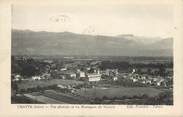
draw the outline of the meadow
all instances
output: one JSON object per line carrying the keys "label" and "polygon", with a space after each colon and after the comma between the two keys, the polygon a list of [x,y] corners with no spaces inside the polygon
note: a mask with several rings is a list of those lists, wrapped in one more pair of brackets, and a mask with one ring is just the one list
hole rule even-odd
{"label": "meadow", "polygon": [[129,97],[137,96],[141,96],[145,95],[149,97],[153,97],[156,96],[162,92],[163,92],[162,90],[153,88],[151,87],[125,87],[119,86],[121,87],[116,87],[104,88],[98,87],[90,89],[84,89],[77,92],[78,95],[83,96],[87,98],[101,98],[105,97],[110,98],[118,97],[119,98],[124,96]]}
{"label": "meadow", "polygon": [[53,79],[49,80],[40,80],[32,81],[34,80],[27,81],[23,81],[20,83],[18,83],[18,88],[21,89],[35,88],[39,86],[40,87],[46,87],[58,84],[65,85],[76,85],[83,84],[83,82],[82,81],[70,80],[56,79]]}

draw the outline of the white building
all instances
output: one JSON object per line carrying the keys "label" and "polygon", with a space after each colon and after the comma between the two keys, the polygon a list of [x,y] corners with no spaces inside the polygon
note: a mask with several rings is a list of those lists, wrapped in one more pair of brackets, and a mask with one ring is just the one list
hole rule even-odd
{"label": "white building", "polygon": [[88,71],[92,69],[89,67],[86,68],[87,72]]}
{"label": "white building", "polygon": [[32,80],[41,80],[41,77],[39,76],[34,76],[33,75]]}
{"label": "white building", "polygon": [[134,69],[132,69],[132,74],[136,72],[136,70]]}
{"label": "white building", "polygon": [[115,76],[114,78],[113,76],[113,81],[117,81],[118,79],[119,78]]}
{"label": "white building", "polygon": [[81,79],[86,77],[86,76],[85,72],[81,71],[78,71],[77,74],[78,78],[82,78]]}
{"label": "white building", "polygon": [[101,74],[98,74],[95,73],[91,74],[87,74],[86,77],[89,82],[96,82],[101,80]]}
{"label": "white building", "polygon": [[118,69],[106,69],[105,74],[105,75],[112,76],[114,75],[115,76],[119,74],[118,71]]}
{"label": "white building", "polygon": [[133,82],[137,82],[139,80],[135,79],[132,79]]}
{"label": "white building", "polygon": [[65,68],[61,68],[60,71],[66,71],[68,69],[64,67]]}
{"label": "white building", "polygon": [[147,85],[148,84],[152,84],[152,81],[150,80],[146,80]]}
{"label": "white building", "polygon": [[68,79],[69,78],[75,79],[76,77],[76,73],[72,72],[65,72],[67,73],[64,73]]}
{"label": "white building", "polygon": [[58,84],[57,87],[63,89],[67,88],[67,86],[66,85]]}
{"label": "white building", "polygon": [[164,79],[160,79],[160,80],[155,83],[157,84],[155,85],[160,86],[164,83]]}
{"label": "white building", "polygon": [[13,81],[18,81],[22,79],[22,78],[18,73],[16,76],[15,74]]}

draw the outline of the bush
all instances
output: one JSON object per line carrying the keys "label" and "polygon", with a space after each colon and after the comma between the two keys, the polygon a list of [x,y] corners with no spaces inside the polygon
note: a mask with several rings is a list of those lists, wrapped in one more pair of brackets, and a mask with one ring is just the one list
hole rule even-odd
{"label": "bush", "polygon": [[92,103],[97,104],[101,104],[102,103],[102,99],[101,99],[97,97],[95,99],[94,97],[94,102]]}

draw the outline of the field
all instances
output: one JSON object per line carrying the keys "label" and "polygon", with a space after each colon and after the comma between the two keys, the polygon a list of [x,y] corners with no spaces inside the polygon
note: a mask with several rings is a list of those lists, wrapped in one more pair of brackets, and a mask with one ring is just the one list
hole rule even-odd
{"label": "field", "polygon": [[101,98],[105,96],[106,97],[111,98],[115,97],[119,97],[128,96],[126,97],[140,96],[144,95],[144,94],[150,97],[158,96],[157,95],[162,92],[164,92],[159,89],[157,89],[149,87],[115,87],[107,88],[103,88],[95,87],[97,88],[90,89],[86,89],[80,90],[78,93],[77,91],[78,95],[83,96],[87,98]]}
{"label": "field", "polygon": [[[128,87],[117,87],[103,88],[99,87],[95,88],[91,88],[79,90],[73,94],[66,94],[52,90],[46,90],[43,92],[37,95],[33,95],[36,93],[26,94],[25,93],[26,97],[27,97],[33,100],[49,104],[59,103],[58,104],[68,103],[69,104],[80,104],[84,103],[85,104],[90,103],[90,101],[96,98],[98,98],[102,99],[105,97],[109,98],[107,99],[112,99],[117,97],[120,98],[124,96],[126,97],[141,96],[145,94],[146,95],[149,97],[153,97],[158,95],[159,93],[163,92],[162,90],[153,88],[137,87],[130,88]],[[132,104],[136,103],[143,104],[145,100],[143,99],[131,99],[126,98],[128,99],[116,100],[114,101],[109,103],[109,102],[104,102],[106,101],[108,100],[102,100],[105,101],[102,103],[116,104],[114,103],[125,104]]]}
{"label": "field", "polygon": [[[74,93],[82,97],[90,98],[94,98],[96,97],[101,98],[105,96],[106,97],[111,98],[115,97],[119,97],[128,96],[126,97],[140,96],[144,95],[144,94],[150,97],[152,97],[156,96],[160,93],[163,92],[162,90],[151,87],[131,87],[115,86],[112,86],[108,87],[101,87],[89,88],[81,89]],[[23,89],[34,88],[38,86],[41,87],[45,87],[50,86],[55,84],[59,84],[76,85],[84,83],[81,81],[71,80],[53,79],[52,80],[48,80],[32,81],[28,81],[24,82],[24,81],[18,84],[19,89]]]}
{"label": "field", "polygon": [[76,85],[84,83],[82,81],[70,80],[55,79],[50,79],[52,80],[47,80],[33,81],[22,81],[22,82],[18,84],[18,88],[21,89],[23,89],[34,88],[38,86],[41,87],[45,87],[57,84],[61,84],[72,85]]}
{"label": "field", "polygon": [[51,98],[41,95],[34,95],[28,94],[24,94],[24,96],[33,100],[43,103],[47,103],[50,104],[48,103],[53,104],[64,104],[66,103],[56,100],[55,100]]}

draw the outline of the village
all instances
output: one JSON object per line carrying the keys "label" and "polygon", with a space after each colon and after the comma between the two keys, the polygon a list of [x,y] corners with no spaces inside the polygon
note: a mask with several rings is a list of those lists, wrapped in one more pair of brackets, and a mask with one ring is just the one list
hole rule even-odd
{"label": "village", "polygon": [[[91,59],[74,60],[70,58],[65,58],[61,61],[49,59],[35,59],[23,57],[16,57],[14,61],[22,63],[30,64],[34,64],[32,69],[31,74],[22,74],[25,72],[19,73],[12,73],[12,85],[17,88],[13,90],[12,96],[20,96],[20,94],[29,99],[44,103],[81,103],[79,102],[86,103],[93,103],[87,101],[91,98],[86,96],[88,95],[92,96],[95,104],[97,98],[97,102],[101,98],[105,98],[109,99],[108,93],[101,96],[97,97],[98,93],[100,93],[95,90],[101,90],[113,88],[115,89],[119,87],[125,87],[140,88],[152,88],[158,90],[172,90],[173,86],[173,69],[169,68],[164,69],[160,68],[145,68],[131,67],[126,70],[121,70],[121,68],[114,67],[114,68],[101,67],[102,65],[102,60],[89,60]],[[59,90],[59,94],[62,93],[61,98],[57,99],[54,97],[50,99],[50,95],[57,95],[57,90]],[[39,92],[44,92],[44,98],[42,97],[43,100],[36,100],[42,98],[35,97],[35,93],[40,96]],[[136,94],[132,96],[142,97],[147,94],[143,93],[140,95]],[[78,101],[74,98],[78,98],[86,101]],[[121,98],[117,95],[112,98]],[[62,102],[58,102],[59,99]],[[69,99],[69,101],[64,101]],[[163,72],[159,70],[163,70]]]}

